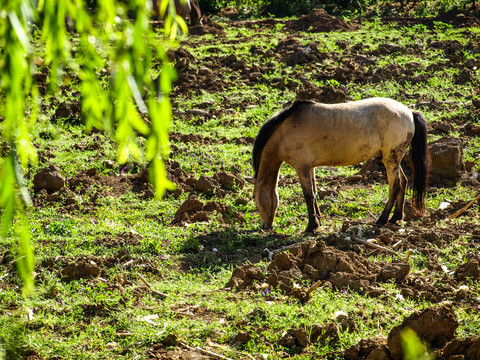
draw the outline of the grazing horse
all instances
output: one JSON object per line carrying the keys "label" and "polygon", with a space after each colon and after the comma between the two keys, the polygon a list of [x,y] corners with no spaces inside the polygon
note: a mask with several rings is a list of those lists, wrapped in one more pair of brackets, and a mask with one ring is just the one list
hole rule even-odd
{"label": "grazing horse", "polygon": [[[193,0],[174,0],[173,2],[175,6],[176,14],[184,18],[185,19],[189,14],[190,16],[191,25],[194,26],[199,25],[201,17],[202,17],[199,5],[198,5],[197,1]],[[163,17],[160,10],[162,7],[162,2],[168,1],[169,3],[167,7],[171,4],[170,0],[152,0],[153,4],[153,13],[158,17]]]}
{"label": "grazing horse", "polygon": [[253,150],[254,177],[247,180],[255,185],[254,196],[260,215],[262,229],[271,229],[278,205],[277,185],[280,166],[284,161],[295,169],[299,178],[308,210],[308,224],[305,232],[312,232],[319,226],[318,220],[320,213],[316,197],[316,187],[314,169],[319,166],[340,166],[351,165],[381,156],[387,172],[389,188],[389,197],[384,210],[375,224],[386,225],[390,212],[395,204],[395,209],[389,222],[393,223],[402,219],[407,180],[400,163],[410,144],[413,167],[413,199],[414,209],[421,214],[424,209],[424,202],[429,170],[429,153],[427,145],[427,135],[424,117],[395,100],[384,98],[372,98],[353,102],[338,104],[323,104],[311,101],[297,101],[264,123],[255,140]]}

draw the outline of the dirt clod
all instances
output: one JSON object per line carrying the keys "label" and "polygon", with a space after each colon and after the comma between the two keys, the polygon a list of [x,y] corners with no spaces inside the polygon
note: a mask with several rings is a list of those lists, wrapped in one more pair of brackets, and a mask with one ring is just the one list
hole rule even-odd
{"label": "dirt clod", "polygon": [[60,172],[60,169],[56,165],[52,164],[47,167],[42,169],[34,175],[33,183],[35,191],[39,191],[44,189],[50,192],[55,192],[61,189],[65,186],[65,179]]}
{"label": "dirt clod", "polygon": [[232,288],[236,288],[237,290],[241,290],[252,284],[256,280],[263,280],[265,277],[262,271],[258,268],[253,265],[244,265],[234,269],[230,280],[227,285],[227,287]]}
{"label": "dirt clod", "polygon": [[480,280],[480,268],[479,259],[477,258],[471,258],[464,264],[458,267],[455,273],[455,276],[458,281],[464,281],[468,279],[476,280]]}
{"label": "dirt clod", "polygon": [[213,177],[209,177],[202,175],[197,181],[195,184],[195,189],[200,192],[207,194],[213,194],[218,187],[218,182]]}
{"label": "dirt clod", "polygon": [[464,170],[464,166],[462,160],[463,148],[460,140],[453,138],[443,138],[429,145],[431,160],[431,177],[434,182],[447,185],[454,185],[454,182],[460,179]]}
{"label": "dirt clod", "polygon": [[60,273],[62,280],[68,281],[73,280],[77,280],[83,278],[97,277],[100,273],[100,268],[95,262],[91,261],[87,261],[81,260],[81,261],[67,265]]}
{"label": "dirt clod", "polygon": [[451,305],[445,305],[427,309],[423,311],[417,312],[404,319],[401,324],[393,328],[389,334],[387,341],[387,346],[393,359],[396,360],[402,359],[403,354],[400,335],[403,329],[408,328],[414,330],[418,337],[429,344],[434,348],[438,349],[454,338],[455,332],[459,324],[454,311]]}
{"label": "dirt clod", "polygon": [[339,18],[334,17],[330,15],[323,9],[316,9],[307,15],[300,16],[298,19],[288,22],[286,26],[288,30],[293,31],[302,31],[314,33],[315,32],[344,31],[353,31],[359,27],[354,24],[345,22],[345,21]]}
{"label": "dirt clod", "polygon": [[220,184],[221,187],[226,190],[233,190],[236,188],[242,189],[245,183],[244,180],[233,174],[225,172],[218,172],[215,176],[218,180]]}
{"label": "dirt clod", "polygon": [[[324,281],[324,286],[330,286],[336,289],[344,289],[349,288],[355,291],[373,296],[379,296],[385,293],[385,290],[377,286],[376,282],[394,279],[399,282],[403,281],[410,271],[409,263],[398,263],[380,264],[371,262],[351,251],[344,252],[332,246],[326,246],[323,240],[315,241],[311,240],[290,248],[287,252],[279,252],[274,255],[272,262],[268,265],[266,279],[267,284],[273,287],[277,287],[285,293],[302,301],[308,301],[310,294],[309,289],[298,284],[307,279],[314,283],[320,280]],[[240,283],[242,289],[251,283],[243,281],[244,273],[233,272],[229,285]]]}

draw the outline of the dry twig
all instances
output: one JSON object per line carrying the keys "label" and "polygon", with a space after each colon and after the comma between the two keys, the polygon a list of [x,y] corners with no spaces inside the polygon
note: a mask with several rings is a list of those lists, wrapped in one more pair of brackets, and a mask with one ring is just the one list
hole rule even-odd
{"label": "dry twig", "polygon": [[459,216],[474,204],[476,201],[480,199],[480,195],[479,194],[476,198],[471,201],[465,206],[459,210],[447,217],[447,219],[453,219],[458,217]]}
{"label": "dry twig", "polygon": [[152,288],[151,286],[143,276],[139,274],[137,274],[139,279],[140,279],[143,284],[153,293],[163,298],[168,297],[168,294],[163,293],[153,289]]}
{"label": "dry twig", "polygon": [[397,255],[399,254],[395,251],[377,244],[371,242],[360,238],[356,236],[352,236],[352,239],[365,245],[372,248],[380,250]]}
{"label": "dry twig", "polygon": [[182,341],[179,341],[179,344],[188,349],[194,351],[198,351],[203,354],[206,355],[211,356],[218,359],[227,360],[231,360],[233,359],[224,356],[205,349],[199,347],[195,347],[193,348],[188,345]]}

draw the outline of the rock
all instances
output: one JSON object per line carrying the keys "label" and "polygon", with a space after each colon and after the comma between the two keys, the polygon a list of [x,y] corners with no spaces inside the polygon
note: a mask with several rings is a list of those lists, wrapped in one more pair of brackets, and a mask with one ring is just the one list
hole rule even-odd
{"label": "rock", "polygon": [[431,175],[433,180],[436,177],[441,180],[445,178],[452,181],[460,180],[464,167],[462,160],[463,148],[460,140],[453,138],[443,138],[429,145],[431,160]]}
{"label": "rock", "polygon": [[459,324],[451,304],[427,309],[420,312],[416,312],[403,320],[403,322],[392,329],[388,336],[387,345],[393,360],[398,360],[403,359],[403,353],[401,343],[401,332],[406,328],[412,329],[420,339],[436,349],[440,348],[454,338],[455,332]]}
{"label": "rock", "polygon": [[45,168],[41,169],[38,173],[34,175],[33,183],[35,192],[44,189],[51,192],[55,192],[61,189],[65,186],[65,180],[64,176],[60,173],[60,169],[55,165],[52,164]]}

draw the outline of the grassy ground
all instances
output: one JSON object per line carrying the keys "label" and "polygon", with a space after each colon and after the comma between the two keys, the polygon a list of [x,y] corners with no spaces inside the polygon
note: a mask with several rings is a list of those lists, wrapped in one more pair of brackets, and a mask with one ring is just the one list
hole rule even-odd
{"label": "grassy ground", "polygon": [[[431,306],[431,300],[404,298],[394,282],[381,283],[385,295],[374,297],[349,290],[334,290],[321,286],[305,304],[275,289],[255,288],[237,292],[225,288],[235,266],[251,262],[266,271],[269,261],[265,250],[340,233],[345,219],[372,224],[388,194],[385,179],[347,186],[340,180],[357,173],[361,166],[317,169],[318,185],[329,194],[318,200],[325,217],[316,237],[303,235],[307,212],[295,174],[288,166],[282,166],[279,191],[280,204],[273,233],[259,231],[259,217],[251,197],[252,187],[248,184],[220,193],[209,194],[193,191],[203,202],[213,201],[223,205],[204,221],[172,224],[177,209],[192,193],[186,188],[157,201],[130,188],[118,190],[118,180],[137,175],[147,164],[115,165],[115,145],[102,133],[85,134],[75,117],[54,118],[58,104],[76,99],[74,80],[60,98],[46,98],[35,138],[41,161],[37,168],[28,169],[27,178],[33,195],[32,179],[39,169],[55,162],[63,176],[74,179],[85,170],[95,168],[99,177],[117,179],[108,185],[100,181],[71,187],[66,197],[49,201],[35,193],[36,206],[29,210],[36,258],[36,292],[27,299],[23,298],[16,277],[12,251],[18,229],[13,225],[8,239],[0,245],[0,335],[9,358],[50,359],[81,359],[208,358],[196,346],[233,359],[254,359],[343,357],[340,352],[364,339],[384,335],[413,311]],[[179,70],[180,81],[173,95],[175,113],[170,164],[176,161],[191,179],[226,171],[240,177],[251,176],[251,141],[264,121],[294,98],[307,82],[316,89],[329,85],[342,90],[351,100],[383,95],[408,104],[425,104],[421,109],[430,123],[452,124],[446,134],[428,136],[431,142],[445,135],[461,139],[464,146],[463,160],[477,162],[480,139],[463,131],[466,124],[480,125],[480,120],[471,103],[478,94],[478,71],[464,64],[480,61],[479,28],[456,28],[444,23],[407,25],[377,21],[362,21],[354,32],[288,33],[281,22],[270,28],[248,23],[231,26],[223,22],[225,36],[210,35],[185,37],[178,46],[189,53],[188,70]],[[428,262],[446,265],[449,276],[478,250],[478,238],[467,235],[451,235],[451,231],[478,235],[479,208],[477,204],[462,217],[453,221],[428,216],[429,222],[419,220],[403,223],[401,227],[425,234],[425,228],[436,231],[440,243],[417,246],[410,259],[412,275],[424,274]],[[284,332],[295,327],[329,323],[340,309],[353,321],[356,330],[339,330],[338,339],[291,347],[281,345]],[[480,333],[480,320],[474,307],[480,297],[478,281],[467,280],[468,296],[464,301],[453,301],[460,325],[457,334],[462,338]],[[459,182],[451,187],[437,186],[427,196],[429,214],[436,212],[440,203],[463,204],[477,194],[479,182]],[[314,43],[320,53],[319,57],[289,66],[277,46],[291,35],[304,46]],[[409,248],[400,246],[396,256],[373,252],[358,245],[357,250],[368,262],[392,261],[404,258]],[[429,279],[438,287],[445,274],[431,271]],[[379,44],[392,44],[400,48],[379,54]],[[471,76],[466,82],[457,80],[464,69],[469,69]],[[367,63],[359,63],[356,53],[373,59]],[[334,75],[337,68],[347,68],[345,77]],[[411,68],[411,79],[398,81]],[[252,52],[252,45],[260,48],[261,52]],[[376,73],[379,81],[371,80]]]}

